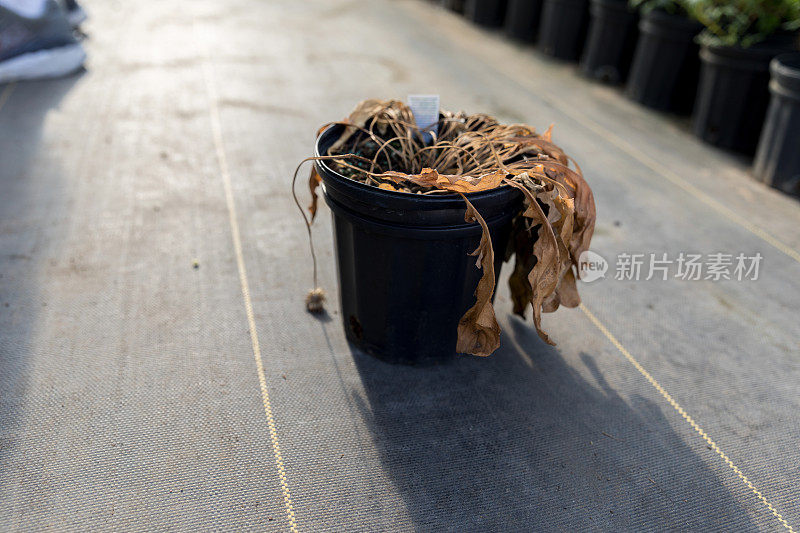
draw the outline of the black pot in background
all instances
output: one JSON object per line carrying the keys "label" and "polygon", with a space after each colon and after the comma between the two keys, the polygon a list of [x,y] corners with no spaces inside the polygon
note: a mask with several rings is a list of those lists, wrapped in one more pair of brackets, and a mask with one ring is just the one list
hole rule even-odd
{"label": "black pot in background", "polygon": [[[465,204],[457,195],[420,195],[387,191],[351,180],[334,171],[322,160],[315,164],[323,181],[324,197],[332,212],[334,237],[343,325],[348,339],[362,350],[388,362],[410,364],[433,364],[443,362],[456,356],[457,325],[463,315],[475,302],[475,291],[482,274],[469,254],[477,248],[482,235],[479,224],[464,222]],[[494,190],[466,195],[487,223],[495,252],[495,275],[499,274],[512,226],[512,219],[522,208],[522,193],[507,186]],[[316,155],[324,154],[342,131],[342,126],[331,126],[317,138]]]}
{"label": "black pot in background", "polygon": [[800,53],[781,54],[773,59],[770,65],[771,77],[770,85],[771,99],[756,155],[754,167],[754,172],[757,179],[790,194],[800,195]]}
{"label": "black pot in background", "polygon": [[507,0],[466,0],[464,6],[464,14],[470,20],[479,25],[490,27],[498,27],[502,26],[505,20],[505,16]]}
{"label": "black pot in background", "polygon": [[464,0],[440,0],[440,4],[444,7],[458,13],[464,13]]}
{"label": "black pot in background", "polygon": [[639,25],[639,35],[625,92],[628,97],[646,106],[659,110],[689,114],[694,103],[699,72],[698,44],[693,40],[703,27],[682,15],[674,15],[658,10],[653,10],[642,15]]}
{"label": "black pot in background", "polygon": [[538,42],[539,49],[544,53],[559,59],[572,61],[579,59],[585,40],[589,17],[588,8],[589,0],[544,0],[542,8]]}
{"label": "black pot in background", "polygon": [[626,79],[632,59],[636,40],[638,15],[636,11],[629,8],[627,0],[591,0],[590,11],[591,17],[587,40],[583,53],[580,66],[582,72],[589,77],[608,83],[616,84],[621,83]]}
{"label": "black pot in background", "polygon": [[759,44],[746,48],[719,46],[703,46],[700,53],[702,63],[700,80],[694,112],[693,127],[695,135],[715,146],[750,154],[755,152],[769,102],[769,65],[771,60],[783,50],[771,44]]}
{"label": "black pot in background", "polygon": [[509,0],[507,10],[505,22],[505,31],[508,36],[518,40],[532,42],[536,39],[539,27],[542,4],[542,0]]}

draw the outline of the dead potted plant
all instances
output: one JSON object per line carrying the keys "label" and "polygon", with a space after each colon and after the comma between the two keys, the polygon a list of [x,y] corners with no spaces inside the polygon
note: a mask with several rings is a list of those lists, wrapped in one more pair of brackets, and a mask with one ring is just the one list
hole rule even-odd
{"label": "dead potted plant", "polygon": [[[409,107],[400,101],[367,100],[358,104],[346,120],[324,126],[317,139],[314,164],[309,180],[312,200],[307,212],[294,196],[307,224],[309,236],[317,207],[318,186],[332,212],[342,318],[348,339],[363,351],[390,362],[413,364],[438,363],[459,353],[487,356],[498,348],[501,336],[492,301],[502,262],[515,256],[515,266],[509,280],[515,313],[523,316],[531,306],[534,325],[541,338],[552,343],[541,327],[541,313],[579,304],[575,266],[581,253],[588,248],[596,219],[593,195],[576,164],[552,141],[550,129],[540,134],[527,124],[501,124],[491,116],[440,111],[438,122],[428,127],[419,127]],[[317,287],[308,294],[307,303],[310,311],[320,311],[325,293]]]}

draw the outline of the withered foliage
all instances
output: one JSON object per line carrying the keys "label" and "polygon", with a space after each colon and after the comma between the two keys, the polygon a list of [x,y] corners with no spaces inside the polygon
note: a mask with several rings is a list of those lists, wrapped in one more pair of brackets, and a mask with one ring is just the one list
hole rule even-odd
{"label": "withered foliage", "polygon": [[[589,246],[596,218],[593,195],[578,166],[551,140],[552,126],[540,135],[526,124],[501,124],[491,116],[441,111],[437,132],[418,129],[409,106],[399,101],[366,100],[358,104],[346,120],[339,123],[346,127],[327,153],[311,159],[323,159],[348,178],[391,191],[419,194],[459,194],[466,204],[466,221],[481,224],[482,240],[474,254],[483,273],[475,292],[476,302],[462,317],[458,326],[457,352],[487,356],[499,347],[500,328],[496,320],[491,298],[495,288],[494,253],[486,223],[465,195],[506,186],[517,188],[524,196],[524,207],[513,222],[513,231],[508,250],[503,251],[505,261],[515,257],[515,266],[509,280],[514,312],[523,317],[529,305],[533,308],[533,321],[539,335],[547,343],[554,344],[541,328],[541,312],[554,312],[560,305],[574,307],[580,304],[576,283],[578,258]],[[307,224],[312,222],[317,210],[317,188],[322,178],[312,169],[309,184],[312,197]],[[424,132],[433,140],[426,144]]]}

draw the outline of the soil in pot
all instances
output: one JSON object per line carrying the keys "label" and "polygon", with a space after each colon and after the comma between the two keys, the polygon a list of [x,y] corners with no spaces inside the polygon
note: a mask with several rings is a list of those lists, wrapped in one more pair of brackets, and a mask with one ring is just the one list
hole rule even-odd
{"label": "soil in pot", "polygon": [[466,0],[464,4],[464,14],[470,20],[479,25],[489,27],[499,27],[503,25],[505,18],[507,0]]}
{"label": "soil in pot", "polygon": [[576,61],[580,57],[585,41],[589,18],[589,0],[544,0],[542,10],[538,41],[538,47],[544,53],[558,59],[569,61]]}
{"label": "soil in pot", "polygon": [[783,50],[772,43],[761,43],[747,48],[720,46],[703,46],[700,53],[702,64],[693,120],[693,130],[698,137],[713,145],[747,154],[753,154],[757,146],[769,102],[769,65],[771,60]]}
{"label": "soil in pot", "polygon": [[506,16],[505,25],[506,34],[510,37],[521,41],[530,42],[535,41],[538,33],[542,4],[542,0],[509,0]]}
{"label": "soil in pot", "polygon": [[694,103],[699,72],[698,46],[694,40],[703,27],[682,15],[674,15],[658,10],[653,10],[644,14],[639,23],[639,35],[625,91],[628,97],[650,108],[684,114],[690,113]]}
{"label": "soil in pot", "polygon": [[603,82],[614,84],[621,83],[626,79],[632,59],[637,35],[638,12],[629,8],[627,0],[591,0],[590,10],[591,18],[587,41],[582,56],[580,68],[585,75]]}
{"label": "soil in pot", "polygon": [[773,59],[770,65],[771,76],[770,87],[771,99],[755,159],[754,172],[757,179],[790,194],[800,195],[800,53],[781,54]]}

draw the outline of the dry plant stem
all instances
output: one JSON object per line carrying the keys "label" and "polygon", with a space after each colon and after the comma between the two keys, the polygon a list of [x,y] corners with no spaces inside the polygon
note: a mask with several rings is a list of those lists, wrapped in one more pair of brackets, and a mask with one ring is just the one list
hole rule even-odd
{"label": "dry plant stem", "polygon": [[351,153],[346,155],[322,156],[309,157],[302,160],[297,166],[293,176],[291,188],[294,201],[304,220],[307,230],[313,266],[313,286],[315,289],[319,287],[318,282],[318,277],[317,264],[311,228],[311,226],[315,212],[312,212],[311,217],[307,216],[305,211],[299,201],[296,191],[295,185],[299,171],[303,164],[309,161],[330,160],[339,160],[353,157]]}

